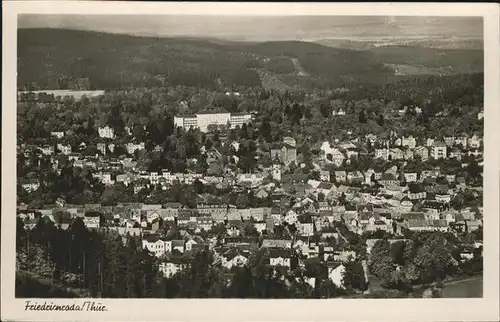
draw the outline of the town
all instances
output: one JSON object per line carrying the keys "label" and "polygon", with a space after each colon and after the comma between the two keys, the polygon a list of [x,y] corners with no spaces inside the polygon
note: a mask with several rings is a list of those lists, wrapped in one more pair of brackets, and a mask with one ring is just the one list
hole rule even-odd
{"label": "town", "polygon": [[[382,290],[396,290],[408,296],[415,287],[433,285],[457,275],[482,273],[482,170],[483,164],[482,105],[466,108],[448,107],[437,113],[429,114],[431,103],[345,99],[344,92],[324,91],[297,94],[244,88],[208,93],[188,88],[177,92],[190,92],[189,97],[167,90],[170,109],[157,108],[157,102],[166,99],[156,91],[105,92],[93,97],[20,94],[18,98],[18,226],[18,266],[30,271],[30,243],[48,245],[60,242],[46,236],[47,224],[64,234],[74,235],[79,228],[88,233],[118,236],[122,245],[111,246],[147,254],[153,281],[160,277],[166,285],[163,297],[217,297],[222,293],[229,297],[332,297],[375,293]],[[73,241],[67,240],[71,245],[62,259],[47,262],[50,279],[71,272],[84,281],[67,283],[104,294],[102,258],[87,259],[93,254],[84,252],[82,263],[71,256]],[[189,274],[214,274],[211,267],[218,267],[222,291],[212,293],[188,293],[181,286]],[[272,268],[272,274],[264,269],[262,277],[296,294],[279,295],[251,290],[262,267]],[[131,112],[130,101],[133,97],[152,107],[145,112]],[[201,95],[212,96],[209,106],[192,105]],[[449,132],[446,123],[461,117],[463,121]],[[411,123],[434,129],[427,131],[415,130]],[[387,112],[370,112],[377,104]],[[95,122],[84,114],[98,113]],[[139,280],[147,273],[138,270]],[[110,291],[109,296],[121,296]],[[148,292],[135,295],[146,297]]]}

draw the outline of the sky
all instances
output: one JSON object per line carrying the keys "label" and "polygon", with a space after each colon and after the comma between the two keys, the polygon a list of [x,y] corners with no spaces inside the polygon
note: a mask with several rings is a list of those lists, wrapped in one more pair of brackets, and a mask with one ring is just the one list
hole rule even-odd
{"label": "sky", "polygon": [[363,40],[381,38],[442,38],[481,39],[483,35],[482,19],[475,17],[434,17],[356,16],[284,16],[280,17],[258,16],[228,16],[130,15],[20,15],[18,28],[59,28],[97,31],[148,36],[179,37],[207,37],[242,41],[339,39]]}

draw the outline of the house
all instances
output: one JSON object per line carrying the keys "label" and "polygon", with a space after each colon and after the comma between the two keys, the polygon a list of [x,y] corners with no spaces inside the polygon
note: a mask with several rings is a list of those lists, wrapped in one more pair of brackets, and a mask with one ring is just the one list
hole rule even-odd
{"label": "house", "polygon": [[98,130],[99,137],[103,138],[107,138],[112,139],[114,138],[114,129],[108,126],[104,126],[106,127],[99,127]]}
{"label": "house", "polygon": [[394,186],[399,184],[399,181],[394,174],[390,172],[385,172],[387,173],[384,173],[379,181],[379,183],[383,185],[384,186]]}
{"label": "house", "polygon": [[265,175],[260,173],[249,173],[245,174],[241,174],[238,179],[238,183],[241,184],[247,184],[251,187],[257,187],[262,183],[265,178]]}
{"label": "house", "polygon": [[314,225],[312,219],[312,217],[307,215],[303,215],[298,218],[298,222],[294,223],[297,229],[299,235],[304,236],[313,236],[314,234]]}
{"label": "house", "polygon": [[451,195],[447,194],[436,194],[435,196],[435,200],[442,203],[449,203],[451,200]]}
{"label": "house", "polygon": [[475,149],[479,149],[481,145],[481,141],[480,137],[478,137],[475,133],[473,136],[468,139],[468,144],[469,148]]}
{"label": "house", "polygon": [[191,251],[193,248],[193,246],[199,244],[193,239],[188,240],[185,244],[185,250],[187,251]]}
{"label": "house", "polygon": [[153,253],[156,257],[160,257],[164,255],[166,251],[166,245],[165,241],[158,237],[154,235],[149,235],[145,237],[143,237],[142,244],[143,249],[147,249],[149,252]]}
{"label": "house", "polygon": [[265,199],[269,197],[269,193],[264,189],[260,189],[255,193],[255,197],[256,197],[260,199]]}
{"label": "house", "polygon": [[446,176],[445,177],[448,182],[451,183],[455,182],[456,175],[453,173],[449,173],[451,174],[446,174]]}
{"label": "house", "polygon": [[443,159],[447,158],[447,145],[441,142],[435,142],[433,146],[432,147],[432,157],[437,160],[438,159]]}
{"label": "house", "polygon": [[415,148],[414,152],[414,156],[418,157],[422,160],[420,161],[425,162],[428,160],[429,156],[429,151],[426,147],[422,146],[419,146]]}
{"label": "house", "polygon": [[363,173],[362,175],[361,171],[352,171],[347,174],[347,181],[351,183],[354,182],[363,182],[364,178]]}
{"label": "house", "polygon": [[162,276],[166,278],[170,278],[173,276],[177,273],[187,268],[188,266],[188,262],[183,259],[177,258],[173,258],[168,260],[164,261],[159,264],[159,271],[164,275]]}
{"label": "house", "polygon": [[327,262],[327,266],[328,276],[329,280],[338,287],[344,289],[345,287],[343,282],[346,269],[344,265],[342,263],[336,262]]}
{"label": "house", "polygon": [[297,151],[295,147],[285,143],[277,143],[279,144],[274,144],[271,146],[270,153],[271,160],[273,160],[278,159],[278,160],[286,165],[296,161],[297,157]]}
{"label": "house", "polygon": [[44,146],[39,148],[42,154],[47,155],[51,155],[55,153],[55,150],[53,145],[46,145]]}
{"label": "house", "polygon": [[101,154],[106,155],[107,153],[107,148],[105,143],[97,143],[97,150],[101,152]]}
{"label": "house", "polygon": [[320,180],[323,182],[330,182],[331,180],[330,175],[330,171],[326,170],[321,170],[320,173]]}
{"label": "house", "polygon": [[246,265],[247,265],[249,256],[248,253],[238,249],[233,248],[229,250],[222,254],[221,255],[222,266],[228,269],[230,269],[233,267],[242,267]]}
{"label": "house", "polygon": [[462,152],[459,148],[455,147],[453,147],[450,152],[449,154],[449,158],[451,159],[455,159],[460,161],[462,157]]}
{"label": "house", "polygon": [[466,228],[468,232],[470,232],[479,229],[481,226],[482,228],[482,221],[480,220],[467,220],[465,221],[466,225]]}
{"label": "house", "polygon": [[389,149],[385,148],[381,148],[383,149],[375,149],[375,158],[377,159],[381,159],[385,161],[388,161],[389,159]]}
{"label": "house", "polygon": [[397,148],[391,148],[389,152],[389,159],[394,160],[400,160],[404,159],[404,153],[401,149]]}
{"label": "house", "polygon": [[58,150],[60,150],[62,154],[66,155],[70,155],[72,152],[72,148],[70,144],[65,145],[65,144],[58,143],[57,146]]}
{"label": "house", "polygon": [[297,213],[293,210],[289,210],[286,214],[284,218],[284,220],[288,225],[292,225],[296,223],[298,219],[298,217]]}
{"label": "house", "polygon": [[335,176],[335,181],[339,183],[343,183],[347,182],[347,173],[344,171],[336,171],[334,172]]}
{"label": "house", "polygon": [[417,180],[417,173],[415,172],[404,172],[403,176],[404,176],[406,182],[408,183],[412,182],[416,182]]}
{"label": "house", "polygon": [[87,229],[98,229],[100,226],[100,214],[96,212],[88,212],[84,214],[83,221]]}
{"label": "house", "polygon": [[291,256],[290,251],[283,250],[279,249],[271,249],[269,252],[269,261],[270,259],[269,265],[272,266],[279,266],[291,268]]}
{"label": "house", "polygon": [[63,138],[65,134],[64,132],[60,131],[54,131],[50,133],[50,135],[55,137],[59,139]]}
{"label": "house", "polygon": [[408,147],[410,149],[414,149],[416,146],[416,140],[413,136],[405,137],[403,135],[401,145],[404,146]]}
{"label": "house", "polygon": [[21,180],[21,185],[28,193],[36,191],[40,186],[40,182],[39,184],[38,180],[34,180],[24,179],[26,180]]}
{"label": "house", "polygon": [[196,218],[197,228],[199,228],[201,230],[208,231],[212,228],[214,224],[214,220],[210,217],[207,217],[203,216],[204,217],[198,217]]}
{"label": "house", "polygon": [[332,256],[334,261],[344,263],[356,260],[357,255],[356,251],[350,250],[343,250],[341,251],[334,251]]}
{"label": "house", "polygon": [[134,154],[135,151],[144,150],[145,148],[145,144],[144,142],[138,143],[134,143],[130,142],[126,144],[126,148],[128,153],[130,154]]}

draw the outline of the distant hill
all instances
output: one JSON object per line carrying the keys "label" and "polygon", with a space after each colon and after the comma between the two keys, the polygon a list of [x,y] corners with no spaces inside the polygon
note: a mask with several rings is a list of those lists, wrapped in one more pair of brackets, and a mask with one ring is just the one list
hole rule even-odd
{"label": "distant hill", "polygon": [[[243,86],[259,86],[270,82],[292,88],[335,87],[361,83],[379,83],[397,79],[395,71],[391,64],[412,65],[439,59],[439,63],[447,63],[448,56],[433,57],[433,52],[424,52],[411,48],[378,48],[365,51],[329,47],[314,43],[297,41],[281,41],[257,43],[222,41],[193,38],[170,38],[146,37],[60,29],[18,29],[18,85],[21,89],[34,82],[40,89],[66,89],[60,79],[64,77],[73,79],[88,78],[90,89],[107,89],[142,86],[176,85],[199,86],[209,88]],[[451,56],[454,65],[461,66],[468,53],[457,53]],[[473,66],[478,67],[483,62],[473,58]]]}
{"label": "distant hill", "polygon": [[403,65],[435,69],[447,69],[449,74],[470,73],[483,72],[483,50],[477,49],[442,49],[417,46],[381,46],[369,50],[375,57],[377,61],[388,64]]}

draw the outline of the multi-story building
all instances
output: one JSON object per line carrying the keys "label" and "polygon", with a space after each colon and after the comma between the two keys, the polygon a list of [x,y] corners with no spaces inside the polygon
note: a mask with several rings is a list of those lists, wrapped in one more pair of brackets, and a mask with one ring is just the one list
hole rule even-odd
{"label": "multi-story building", "polygon": [[197,115],[186,115],[182,116],[175,116],[174,119],[174,125],[177,129],[177,127],[181,127],[187,130],[191,128],[197,128],[198,126],[198,122],[196,116]]}
{"label": "multi-story building", "polygon": [[213,125],[218,126],[225,126],[229,125],[230,128],[234,128],[250,122],[252,117],[250,113],[240,113],[218,112],[212,112],[210,113],[200,113],[195,115],[175,116],[174,119],[174,123],[175,127],[181,127],[185,129],[194,128],[199,128],[201,132],[208,132],[209,126]]}

